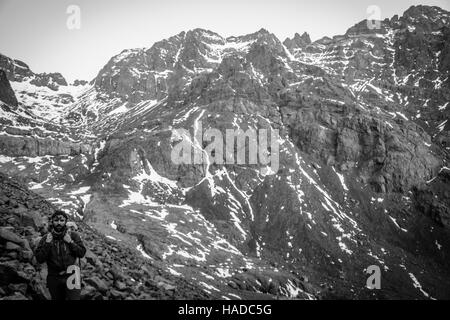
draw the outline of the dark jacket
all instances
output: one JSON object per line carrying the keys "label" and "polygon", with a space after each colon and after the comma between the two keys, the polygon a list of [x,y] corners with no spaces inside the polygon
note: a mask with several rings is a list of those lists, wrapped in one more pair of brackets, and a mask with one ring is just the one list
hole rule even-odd
{"label": "dark jacket", "polygon": [[76,259],[85,256],[86,250],[80,237],[76,232],[70,232],[70,236],[73,241],[72,243],[68,243],[63,240],[63,235],[59,236],[53,234],[53,240],[49,243],[46,242],[47,235],[44,235],[35,251],[36,260],[40,263],[47,262],[48,272],[49,275],[56,275],[60,274],[64,271],[66,271],[68,266],[76,264]]}

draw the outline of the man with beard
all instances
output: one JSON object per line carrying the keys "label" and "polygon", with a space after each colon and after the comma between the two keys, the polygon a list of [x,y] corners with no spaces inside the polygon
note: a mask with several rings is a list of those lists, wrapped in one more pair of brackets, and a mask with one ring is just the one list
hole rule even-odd
{"label": "man with beard", "polygon": [[68,218],[67,214],[61,210],[56,210],[51,218],[50,231],[41,240],[36,250],[35,255],[38,262],[42,263],[46,262],[48,267],[47,286],[53,300],[79,300],[81,291],[80,282],[80,271],[76,264],[77,258],[81,258],[85,255],[86,250],[80,237],[77,233],[69,230],[66,225]]}

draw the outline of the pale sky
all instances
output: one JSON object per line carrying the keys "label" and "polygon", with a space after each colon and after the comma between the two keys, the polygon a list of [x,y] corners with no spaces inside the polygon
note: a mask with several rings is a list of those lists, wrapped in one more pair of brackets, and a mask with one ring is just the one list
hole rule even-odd
{"label": "pale sky", "polygon": [[[34,72],[60,72],[70,83],[75,79],[91,80],[113,55],[120,53],[123,49],[143,47],[149,47],[155,42],[187,30],[198,28],[208,29],[226,37],[251,33],[263,28],[276,35],[281,41],[298,33],[308,32],[313,41],[325,36],[332,36],[343,33],[354,24],[369,17],[366,9],[371,5],[377,5],[381,11],[381,18],[391,17],[395,14],[401,15],[409,6],[419,4],[436,5],[450,12],[450,0],[292,0],[146,0],[0,0],[0,53],[27,63]],[[67,26],[67,21],[70,15],[66,12],[69,5],[77,5],[80,9],[80,28],[71,30]]]}

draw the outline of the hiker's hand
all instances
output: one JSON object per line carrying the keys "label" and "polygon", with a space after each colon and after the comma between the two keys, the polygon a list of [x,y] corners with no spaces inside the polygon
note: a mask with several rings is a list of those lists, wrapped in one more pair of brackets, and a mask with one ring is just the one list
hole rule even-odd
{"label": "hiker's hand", "polygon": [[50,243],[53,239],[53,237],[51,233],[48,233],[46,237],[46,243]]}
{"label": "hiker's hand", "polygon": [[66,243],[71,243],[72,241],[72,240],[69,233],[66,233],[63,239]]}

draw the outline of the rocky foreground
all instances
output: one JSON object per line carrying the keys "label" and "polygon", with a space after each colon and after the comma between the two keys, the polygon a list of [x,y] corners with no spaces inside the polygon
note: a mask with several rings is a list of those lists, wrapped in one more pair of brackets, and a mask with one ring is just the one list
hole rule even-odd
{"label": "rocky foreground", "polygon": [[[126,299],[205,299],[212,298],[198,287],[192,284],[171,275],[161,270],[157,263],[149,263],[130,249],[106,238],[82,222],[78,221],[79,232],[88,249],[87,255],[81,260],[82,276],[82,299],[104,300],[109,299],[121,300]],[[0,300],[51,299],[45,284],[46,270],[45,264],[41,265],[36,262],[33,252],[41,237],[40,232],[54,208],[51,204],[1,173],[0,178]]]}

